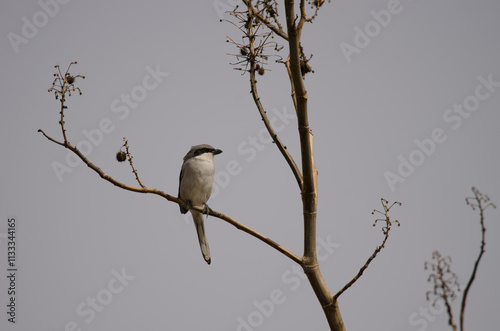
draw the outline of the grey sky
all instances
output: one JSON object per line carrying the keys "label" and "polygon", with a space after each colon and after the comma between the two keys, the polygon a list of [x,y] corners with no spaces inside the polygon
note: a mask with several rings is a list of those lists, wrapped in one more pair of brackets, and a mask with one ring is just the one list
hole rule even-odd
{"label": "grey sky", "polygon": [[[73,325],[85,330],[237,330],[242,320],[255,330],[327,330],[325,317],[309,285],[290,260],[220,220],[209,218],[205,226],[213,261],[209,267],[200,256],[193,222],[180,214],[177,206],[156,197],[125,192],[100,179],[96,174],[67,156],[68,152],[37,133],[38,128],[60,140],[59,104],[49,92],[55,65],[78,61],[71,73],[87,76],[77,82],[84,95],[69,98],[66,119],[69,141],[89,149],[88,157],[107,173],[131,186],[136,184],[127,163],[118,164],[113,157],[126,136],[143,184],[176,194],[182,158],[192,145],[206,143],[225,151],[215,159],[217,188],[209,202],[212,209],[223,212],[300,254],[303,248],[300,197],[294,178],[275,146],[269,143],[249,92],[248,78],[228,65],[235,50],[225,41],[227,35],[239,40],[238,31],[228,23],[219,23],[223,9],[233,1],[162,2],[158,1],[5,1],[0,8],[1,53],[0,172],[0,274],[6,275],[7,218],[17,218],[17,324],[7,322],[7,278],[0,279],[0,330],[71,330]],[[303,44],[315,73],[306,76],[311,124],[315,141],[315,158],[319,173],[318,237],[320,241],[321,270],[333,293],[352,278],[383,238],[381,227],[373,228],[371,210],[380,208],[380,197],[404,203],[390,214],[401,222],[401,227],[393,229],[387,246],[354,287],[341,296],[339,303],[347,330],[446,330],[447,318],[443,311],[430,310],[424,293],[431,289],[424,266],[434,250],[453,257],[453,269],[464,287],[479,251],[480,231],[477,213],[464,203],[474,185],[500,205],[499,147],[500,131],[499,2],[491,0],[471,1],[377,1],[334,2],[324,5],[316,22],[305,26]],[[486,210],[487,249],[469,298],[466,315],[468,330],[494,330],[499,324],[499,210]],[[259,79],[260,96],[289,150],[299,163],[298,138],[286,72],[271,60],[269,72]],[[58,175],[53,167],[58,164],[70,170]]]}

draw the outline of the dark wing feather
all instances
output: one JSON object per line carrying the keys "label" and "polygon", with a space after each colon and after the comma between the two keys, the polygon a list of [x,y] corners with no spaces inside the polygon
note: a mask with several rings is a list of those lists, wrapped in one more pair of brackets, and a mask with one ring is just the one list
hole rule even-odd
{"label": "dark wing feather", "polygon": [[[178,198],[183,199],[180,194],[180,188],[183,175],[183,172],[181,167],[181,171],[179,177],[179,185],[178,194]],[[186,214],[188,211],[189,210],[184,207],[185,206],[179,205],[180,209],[180,211],[182,214]]]}

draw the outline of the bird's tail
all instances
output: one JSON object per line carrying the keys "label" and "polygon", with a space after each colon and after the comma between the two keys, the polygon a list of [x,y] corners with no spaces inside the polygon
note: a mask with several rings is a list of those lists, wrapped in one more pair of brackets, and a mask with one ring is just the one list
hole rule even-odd
{"label": "bird's tail", "polygon": [[207,239],[206,238],[204,224],[203,214],[200,213],[195,211],[191,211],[196,229],[201,250],[201,251],[206,262],[209,264],[211,263],[210,252]]}

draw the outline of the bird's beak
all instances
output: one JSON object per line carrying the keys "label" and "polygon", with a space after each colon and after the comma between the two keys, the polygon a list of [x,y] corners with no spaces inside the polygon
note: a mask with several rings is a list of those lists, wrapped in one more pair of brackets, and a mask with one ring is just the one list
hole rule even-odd
{"label": "bird's beak", "polygon": [[222,153],[222,150],[218,149],[215,149],[213,152],[214,155],[217,155]]}

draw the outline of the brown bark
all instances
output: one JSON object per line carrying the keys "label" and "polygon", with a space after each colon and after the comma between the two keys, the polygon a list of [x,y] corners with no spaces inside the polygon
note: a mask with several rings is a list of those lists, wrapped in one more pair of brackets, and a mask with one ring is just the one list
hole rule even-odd
{"label": "brown bark", "polygon": [[297,23],[293,0],[285,0],[285,5],[288,40],[290,54],[289,61],[293,89],[297,108],[298,128],[300,139],[303,183],[302,192],[304,227],[304,253],[302,266],[315,293],[322,307],[331,330],[336,331],[341,331],[345,329],[337,302],[328,288],[319,268],[316,251],[316,221],[318,196],[317,181],[317,170],[314,162],[313,151],[313,136],[309,125],[307,104],[308,98],[303,79],[300,65],[301,57],[300,40],[301,30],[305,17],[303,10],[304,3],[301,1],[301,16]]}

